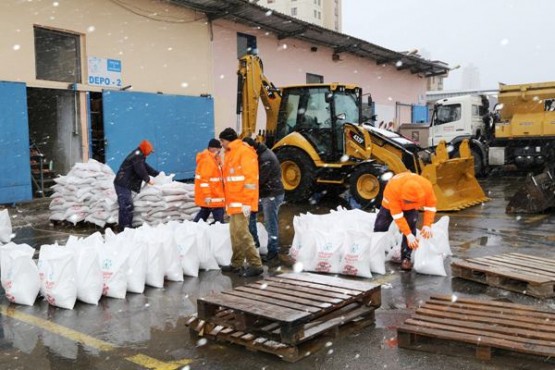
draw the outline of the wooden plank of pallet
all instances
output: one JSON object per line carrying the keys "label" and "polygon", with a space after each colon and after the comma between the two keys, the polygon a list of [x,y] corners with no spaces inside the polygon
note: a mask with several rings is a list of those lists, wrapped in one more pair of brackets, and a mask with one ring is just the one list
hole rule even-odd
{"label": "wooden plank of pallet", "polygon": [[497,267],[506,268],[512,271],[514,271],[525,276],[536,277],[542,277],[547,279],[551,281],[555,280],[555,274],[544,271],[539,268],[534,268],[527,265],[523,262],[501,256],[490,256],[488,257],[474,258],[470,260],[473,262],[481,262],[491,267]]}
{"label": "wooden plank of pallet", "polygon": [[551,311],[539,310],[527,306],[509,303],[458,298],[455,302],[449,302],[450,296],[434,296],[429,300],[398,328],[398,336],[399,346],[405,348],[414,347],[421,338],[427,337],[450,341],[461,342],[474,345],[477,357],[486,359],[491,357],[491,349],[495,348],[528,354],[546,356],[550,357],[555,355],[555,324],[552,320],[555,313]]}
{"label": "wooden plank of pallet", "polygon": [[503,261],[507,261],[516,265],[521,266],[527,268],[533,268],[535,272],[542,274],[546,276],[555,276],[555,261],[551,262],[547,259],[540,261],[536,259],[530,259],[522,257],[522,255],[512,254],[501,254],[503,255],[491,256]]}
{"label": "wooden plank of pallet", "polygon": [[269,277],[262,280],[265,282],[276,282],[289,285],[295,288],[300,287],[308,287],[317,289],[324,292],[337,293],[343,295],[356,296],[360,294],[361,292],[357,290],[353,290],[342,288],[336,288],[320,284],[315,284],[304,281],[297,280],[291,279],[287,279],[281,278],[281,274],[280,277]]}
{"label": "wooden plank of pallet", "polygon": [[[326,330],[320,331],[314,336],[303,342],[295,345],[288,344],[269,339],[263,336],[258,336],[240,331],[232,331],[230,334],[229,328],[225,328],[215,335],[208,333],[204,335],[205,338],[240,345],[248,350],[265,352],[275,355],[288,362],[296,362],[326,347],[331,338],[338,338],[346,336],[354,332],[370,325],[374,322],[374,318],[372,314],[368,314],[367,310],[375,310],[372,308],[365,307],[363,313],[352,311],[352,316],[357,316],[352,319],[339,324],[338,326],[329,328]],[[314,327],[315,332],[317,327]],[[195,330],[191,327],[190,330]]]}
{"label": "wooden plank of pallet", "polygon": [[311,305],[301,304],[302,302],[298,304],[288,300],[284,300],[274,295],[262,292],[257,291],[253,291],[246,289],[237,289],[225,293],[225,295],[232,295],[245,298],[251,299],[253,303],[256,302],[264,302],[274,304],[274,305],[289,308],[300,311],[305,312],[315,313],[320,311],[320,308],[315,307]]}
{"label": "wooden plank of pallet", "polygon": [[246,287],[251,287],[256,289],[268,291],[295,297],[306,298],[314,301],[325,302],[331,304],[337,304],[342,302],[347,299],[352,299],[348,296],[345,298],[332,298],[319,295],[302,291],[298,289],[288,289],[271,285],[265,284],[263,280],[258,284],[250,284]]}
{"label": "wooden plank of pallet", "polygon": [[518,253],[510,253],[509,255],[514,256],[512,257],[523,259],[536,263],[540,265],[544,264],[553,267],[555,270],[555,259],[544,257],[540,257],[534,256]]}
{"label": "wooden plank of pallet", "polygon": [[346,300],[351,298],[351,295],[340,293],[333,292],[321,289],[314,286],[307,286],[302,283],[296,284],[291,284],[291,281],[283,280],[279,281],[279,282],[267,279],[262,280],[264,281],[259,281],[252,284],[253,285],[272,287],[309,293],[320,296],[331,298]]}
{"label": "wooden plank of pallet", "polygon": [[[465,270],[476,271],[493,274],[496,275],[532,283],[539,284],[547,283],[552,282],[552,280],[544,277],[521,274],[512,270],[509,268],[495,268],[488,265],[471,262],[473,260],[468,260],[452,259],[452,266]],[[464,278],[469,278],[469,276],[465,274],[465,276],[460,276]]]}
{"label": "wooden plank of pallet", "polygon": [[334,305],[331,303],[325,302],[312,299],[301,298],[292,291],[289,293],[280,293],[269,291],[265,289],[256,288],[246,286],[242,287],[238,287],[234,289],[234,292],[244,292],[248,293],[262,295],[260,296],[274,297],[281,300],[292,302],[297,302],[304,305],[309,306],[317,307],[322,309],[331,307]]}
{"label": "wooden plank of pallet", "polygon": [[[470,305],[478,305],[482,306],[485,305],[493,307],[504,308],[510,308],[523,311],[530,311],[530,313],[539,313],[548,315],[547,317],[555,316],[555,312],[550,310],[543,309],[525,305],[508,302],[491,301],[479,300],[461,297],[457,297],[455,302],[464,303]],[[434,295],[429,298],[434,301],[453,301],[453,295]]]}
{"label": "wooden plank of pallet", "polygon": [[287,279],[304,281],[306,282],[339,288],[363,292],[371,290],[375,288],[380,285],[374,284],[352,279],[340,278],[329,276],[320,275],[305,273],[291,273],[280,275],[280,278]]}
{"label": "wooden plank of pallet", "polygon": [[207,319],[214,317],[213,313],[219,306],[240,311],[244,311],[268,319],[291,323],[308,318],[311,313],[279,306],[273,304],[262,302],[258,302],[254,306],[252,301],[248,299],[230,295],[216,294],[210,296],[199,298],[197,302],[198,318]]}

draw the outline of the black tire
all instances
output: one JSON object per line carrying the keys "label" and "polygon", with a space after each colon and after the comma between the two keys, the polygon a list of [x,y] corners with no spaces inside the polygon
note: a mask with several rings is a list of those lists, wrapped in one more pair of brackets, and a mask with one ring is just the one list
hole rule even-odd
{"label": "black tire", "polygon": [[482,155],[479,150],[475,148],[471,148],[471,153],[474,159],[474,163],[475,177],[482,177],[486,174],[484,162],[482,156]]}
{"label": "black tire", "polygon": [[314,164],[308,155],[298,148],[287,147],[275,152],[280,163],[282,174],[282,180],[285,190],[285,197],[287,201],[296,202],[306,201],[312,194],[315,185],[316,169]]}
{"label": "black tire", "polygon": [[[482,156],[480,152],[477,148],[471,147],[470,149],[472,157],[474,158],[474,168],[475,174],[474,172],[475,177],[482,177],[486,175],[487,173],[485,164],[484,164]],[[454,151],[450,158],[456,158],[460,157],[460,153],[458,147],[457,147],[456,151]]]}
{"label": "black tire", "polygon": [[372,163],[364,163],[355,167],[349,178],[349,187],[351,195],[361,205],[362,209],[379,208],[383,197],[383,192],[387,181],[383,179],[383,175],[388,171],[385,166]]}

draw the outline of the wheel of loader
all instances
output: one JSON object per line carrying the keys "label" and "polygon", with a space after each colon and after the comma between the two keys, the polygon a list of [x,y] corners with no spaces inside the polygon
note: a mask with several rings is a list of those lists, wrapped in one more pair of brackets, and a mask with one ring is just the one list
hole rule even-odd
{"label": "wheel of loader", "polygon": [[382,166],[371,163],[358,165],[350,175],[349,184],[350,193],[361,206],[364,209],[375,207],[380,207],[384,188],[387,182],[382,179],[383,174],[388,171]]}
{"label": "wheel of loader", "polygon": [[312,193],[315,181],[315,167],[311,159],[302,150],[295,148],[283,148],[276,153],[278,159],[280,163],[282,174],[282,182],[284,186],[286,200],[295,202],[307,200]]}

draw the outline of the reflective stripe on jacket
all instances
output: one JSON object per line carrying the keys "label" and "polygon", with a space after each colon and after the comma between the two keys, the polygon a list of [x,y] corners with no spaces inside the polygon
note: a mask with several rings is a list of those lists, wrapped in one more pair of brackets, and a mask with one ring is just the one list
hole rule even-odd
{"label": "reflective stripe on jacket", "polygon": [[[403,172],[391,178],[385,187],[382,206],[389,210],[392,217],[403,234],[407,235],[411,233],[410,228],[404,216],[403,211],[407,210],[422,209],[424,210],[423,226],[429,226],[433,223],[436,210],[436,198],[433,190],[433,186],[430,181],[419,175],[409,172]],[[418,192],[419,196],[415,199],[410,199],[413,197],[407,195],[406,184],[409,182],[418,186]],[[412,203],[405,202],[406,199],[413,201]]]}
{"label": "reflective stripe on jacket", "polygon": [[231,215],[241,213],[244,205],[251,206],[251,211],[258,212],[258,200],[259,196],[258,191],[258,163],[256,151],[238,138],[230,143],[228,149],[225,153],[224,161],[222,170],[224,182],[224,187],[227,213]]}
{"label": "reflective stripe on jacket", "polygon": [[[215,153],[211,153],[207,148],[205,150],[197,154],[196,159],[197,165],[195,175],[195,204],[201,207],[214,208],[220,208],[225,206],[224,191],[221,169]],[[206,198],[210,199],[210,202],[206,202]]]}

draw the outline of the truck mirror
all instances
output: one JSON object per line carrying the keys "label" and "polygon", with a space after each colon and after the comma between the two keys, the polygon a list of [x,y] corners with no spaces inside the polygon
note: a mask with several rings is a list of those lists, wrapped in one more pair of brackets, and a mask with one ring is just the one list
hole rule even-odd
{"label": "truck mirror", "polygon": [[326,93],[325,97],[325,101],[326,103],[330,103],[333,99],[333,93],[331,92],[327,92],[329,93]]}

